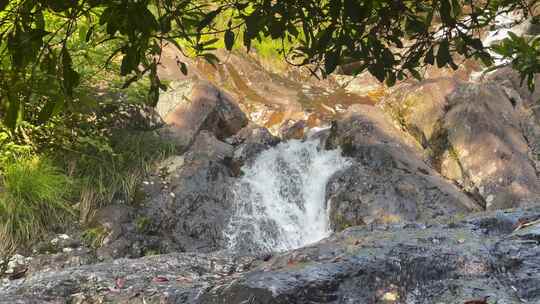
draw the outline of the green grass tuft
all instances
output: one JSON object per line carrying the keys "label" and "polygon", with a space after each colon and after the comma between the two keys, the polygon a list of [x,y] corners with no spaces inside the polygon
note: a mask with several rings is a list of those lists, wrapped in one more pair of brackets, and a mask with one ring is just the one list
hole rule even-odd
{"label": "green grass tuft", "polygon": [[75,174],[81,182],[81,196],[79,209],[81,217],[80,221],[83,225],[91,218],[95,210],[114,201],[128,204],[137,203],[137,191],[143,178],[151,169],[155,162],[168,156],[174,152],[174,143],[166,142],[153,132],[121,132],[113,137],[108,144],[110,148],[103,151],[79,155],[75,155]]}
{"label": "green grass tuft", "polygon": [[8,252],[18,247],[27,245],[55,227],[61,226],[69,216],[73,214],[68,201],[72,193],[73,183],[71,179],[60,171],[47,159],[34,156],[23,158],[7,164],[3,167],[2,188],[0,194],[0,252]]}

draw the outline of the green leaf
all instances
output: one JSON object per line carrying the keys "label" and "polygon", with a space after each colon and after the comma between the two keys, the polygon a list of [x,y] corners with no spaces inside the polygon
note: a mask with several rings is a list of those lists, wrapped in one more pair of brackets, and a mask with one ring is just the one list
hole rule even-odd
{"label": "green leaf", "polygon": [[49,7],[50,8],[54,11],[58,13],[66,10],[69,8],[72,1],[60,0],[48,0],[50,1],[46,1]]}
{"label": "green leaf", "polygon": [[79,85],[80,79],[80,75],[73,69],[72,64],[72,60],[68,50],[65,46],[61,52],[62,67],[63,85],[67,96],[72,97],[74,88]]}
{"label": "green leaf", "polygon": [[336,68],[339,63],[339,51],[332,51],[334,52],[330,52],[325,55],[325,73],[328,75],[332,73]]}
{"label": "green leaf", "polygon": [[246,31],[244,31],[243,39],[243,43],[246,48],[246,49],[248,53],[251,49],[251,39],[248,34],[246,29]]}
{"label": "green leaf", "polygon": [[124,56],[122,60],[120,69],[122,77],[127,75],[133,71],[137,70],[141,60],[138,49],[134,48],[129,48]]}
{"label": "green leaf", "polygon": [[235,38],[234,32],[230,29],[229,29],[225,32],[224,37],[225,45],[227,50],[231,51],[233,47]]}
{"label": "green leaf", "polygon": [[64,103],[64,100],[59,96],[52,96],[47,101],[45,105],[40,112],[38,116],[38,120],[40,124],[47,122],[54,114],[59,112]]}
{"label": "green leaf", "polygon": [[172,29],[172,17],[167,15],[162,17],[161,17],[159,21],[161,29],[162,32],[167,33],[171,31]]}
{"label": "green leaf", "polygon": [[219,62],[219,58],[213,54],[211,53],[206,53],[202,55],[207,62],[214,66]]}
{"label": "green leaf", "polygon": [[420,19],[415,16],[416,17],[411,17],[407,19],[406,26],[407,31],[411,33],[421,33],[425,31],[426,29],[426,25]]}
{"label": "green leaf", "polygon": [[85,38],[85,42],[89,42],[91,38],[93,33],[96,26],[97,25],[94,25],[90,27],[87,32]]}
{"label": "green leaf", "polygon": [[178,61],[178,64],[180,68],[180,71],[183,73],[181,74],[187,75],[188,73],[187,66],[184,62]]}
{"label": "green leaf", "polygon": [[7,6],[9,2],[9,0],[0,0],[0,11],[5,9]]}
{"label": "green leaf", "polygon": [[330,0],[329,7],[329,12],[332,18],[336,19],[340,16],[341,12],[342,2],[341,0]]}
{"label": "green leaf", "polygon": [[80,42],[85,41],[86,34],[88,30],[88,27],[85,25],[81,25],[78,30],[79,40]]}
{"label": "green leaf", "polygon": [[450,52],[449,49],[449,42],[446,38],[440,43],[436,58],[437,60],[437,67],[441,68],[442,67],[443,67],[450,62],[451,58]]}
{"label": "green leaf", "polygon": [[515,34],[516,33],[510,31],[509,33],[508,31],[508,35],[512,40],[517,41],[521,38],[519,37]]}
{"label": "green leaf", "polygon": [[126,54],[122,59],[120,70],[121,75],[124,76],[128,75],[130,73],[132,64],[130,60],[131,60],[131,56],[130,56]]}
{"label": "green leaf", "polygon": [[482,50],[484,48],[481,39],[475,38],[470,41],[470,45],[475,49],[478,50]]}
{"label": "green leaf", "polygon": [[331,25],[318,34],[318,40],[317,45],[320,51],[321,50],[326,50],[330,41],[335,30],[335,26]]}
{"label": "green leaf", "polygon": [[434,52],[433,47],[431,47],[426,54],[424,59],[424,63],[431,65],[435,64],[434,63],[435,58],[434,57]]}
{"label": "green leaf", "polygon": [[214,44],[220,40],[217,38],[212,38],[212,39],[202,42],[201,45],[203,47],[210,46]]}
{"label": "green leaf", "polygon": [[486,52],[482,52],[477,55],[477,58],[479,58],[485,66],[489,67],[489,66],[493,65],[493,60],[489,53]]}
{"label": "green leaf", "polygon": [[415,69],[409,69],[409,71],[413,77],[419,81],[421,81],[423,79],[420,73]]}
{"label": "green leaf", "polygon": [[385,79],[385,73],[384,66],[382,65],[377,62],[374,64],[370,64],[368,67],[368,71],[374,76],[381,82],[383,82]]}
{"label": "green leaf", "polygon": [[396,74],[392,72],[390,72],[387,74],[386,81],[386,85],[390,87],[394,86],[396,82]]}
{"label": "green leaf", "polygon": [[199,32],[206,27],[211,24],[214,19],[218,16],[222,9],[222,7],[219,7],[219,8],[207,14],[199,24],[197,28],[197,29]]}
{"label": "green leaf", "polygon": [[452,9],[449,1],[447,0],[440,0],[441,4],[440,11],[441,18],[444,24],[453,25],[455,22],[451,15],[451,9]]}

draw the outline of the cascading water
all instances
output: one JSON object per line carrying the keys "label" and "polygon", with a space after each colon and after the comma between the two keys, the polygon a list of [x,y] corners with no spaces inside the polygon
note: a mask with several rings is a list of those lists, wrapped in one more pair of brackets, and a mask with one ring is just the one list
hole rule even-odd
{"label": "cascading water", "polygon": [[319,142],[314,140],[304,142],[296,140],[291,140],[261,153],[250,167],[244,167],[244,175],[239,181],[235,190],[236,200],[236,210],[225,233],[229,241],[229,247],[236,250],[249,251],[283,251],[301,247],[319,240],[330,234],[327,208],[325,200],[325,191],[327,182],[333,174],[349,165],[348,160],[342,156],[339,150],[328,151],[319,148]]}

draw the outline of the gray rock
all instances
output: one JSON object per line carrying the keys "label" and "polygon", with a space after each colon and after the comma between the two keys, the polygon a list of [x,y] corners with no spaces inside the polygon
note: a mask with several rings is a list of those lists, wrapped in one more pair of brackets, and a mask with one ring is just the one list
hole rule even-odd
{"label": "gray rock", "polygon": [[233,157],[233,147],[230,145],[217,139],[214,135],[207,131],[201,131],[196,137],[192,146],[189,151],[184,154],[185,162],[189,162],[197,160],[202,160],[206,159],[212,161],[222,161]]}
{"label": "gray rock", "polygon": [[417,85],[405,86],[384,101],[383,107],[403,129],[413,136],[428,153],[433,167],[444,176],[456,182],[463,191],[468,193],[485,208],[492,209],[515,207],[537,201],[540,196],[540,183],[538,179],[537,154],[540,148],[540,125],[534,117],[531,104],[531,100],[536,93],[525,91],[516,84],[515,74],[507,70],[490,76],[490,82],[485,84],[461,83],[448,79],[431,80]]}
{"label": "gray rock", "polygon": [[[485,202],[486,208],[491,209],[509,208],[532,203],[540,199],[540,182],[536,174],[535,168],[530,159],[529,146],[523,133],[521,117],[505,93],[498,85],[481,85],[469,84],[460,87],[448,97],[449,107],[442,121],[442,129],[445,130],[441,136],[446,138],[449,153],[443,156],[443,174],[453,179],[463,179],[464,184],[473,185]],[[445,172],[445,166],[453,161],[462,169],[457,177],[450,169]]]}
{"label": "gray rock", "polygon": [[234,159],[243,164],[252,162],[259,153],[276,145],[280,142],[279,138],[274,136],[265,128],[251,123],[240,131],[228,140],[235,146],[234,155]]}
{"label": "gray rock", "polygon": [[112,262],[78,267],[56,272],[43,272],[25,280],[18,280],[0,287],[0,303],[133,303],[196,303],[199,296],[207,288],[234,276],[250,267],[254,259],[230,257],[222,254],[177,254],[148,257],[135,260],[122,259]]}
{"label": "gray rock", "polygon": [[[488,76],[484,81],[498,84],[503,90],[514,107],[514,110],[520,118],[520,123],[524,137],[529,146],[530,150],[529,158],[536,168],[537,175],[540,176],[540,108],[538,104],[540,101],[540,86],[536,86],[534,91],[530,91],[526,84],[521,85],[519,73],[508,67],[496,71]],[[540,84],[540,76],[536,76],[535,82]]]}
{"label": "gray rock", "polygon": [[481,209],[476,203],[443,178],[420,158],[421,152],[412,139],[392,125],[383,113],[376,106],[358,105],[350,108],[344,120],[338,121],[331,131],[331,135],[326,142],[326,147],[340,146],[346,155],[352,158],[352,166],[335,174],[327,185],[326,197],[329,204],[331,227],[338,231],[348,227],[364,224],[424,220],[451,214],[462,214]]}
{"label": "gray rock", "polygon": [[[216,139],[212,134],[206,131],[201,131],[188,151],[181,157],[171,158],[165,161],[156,172],[145,180],[139,192],[144,195],[139,206],[125,224],[118,220],[109,234],[103,247],[97,251],[101,256],[117,258],[122,257],[139,257],[147,254],[166,253],[178,251],[188,251],[209,252],[224,248],[224,238],[222,233],[232,211],[233,196],[232,192],[233,174],[229,161],[233,155],[233,147]],[[113,237],[113,231],[120,231]]]}
{"label": "gray rock", "polygon": [[409,223],[352,227],[308,247],[256,261],[252,258],[231,257],[224,252],[211,254],[181,253],[129,260],[125,259],[93,265],[74,267],[58,272],[43,272],[26,279],[12,281],[0,286],[0,303],[91,303],[100,302],[127,303],[195,303],[199,304],[262,303],[416,303],[421,304],[444,303],[460,303],[489,296],[489,303],[537,303],[540,299],[540,247],[536,245],[540,237],[540,208],[475,214],[458,221],[447,218],[439,223]]}

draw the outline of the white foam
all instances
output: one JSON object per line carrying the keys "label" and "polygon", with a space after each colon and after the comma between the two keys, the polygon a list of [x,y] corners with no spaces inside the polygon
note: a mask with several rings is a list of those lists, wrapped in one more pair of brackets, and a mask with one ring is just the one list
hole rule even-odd
{"label": "white foam", "polygon": [[349,161],[341,155],[341,151],[337,150],[329,151],[319,149],[319,142],[314,140],[304,142],[297,140],[291,140],[261,153],[250,167],[244,168],[244,175],[240,180],[235,190],[236,200],[236,210],[225,233],[229,241],[229,247],[234,248],[248,244],[253,250],[282,251],[301,247],[327,237],[330,233],[328,216],[325,199],[326,184],[333,174],[349,165]]}

